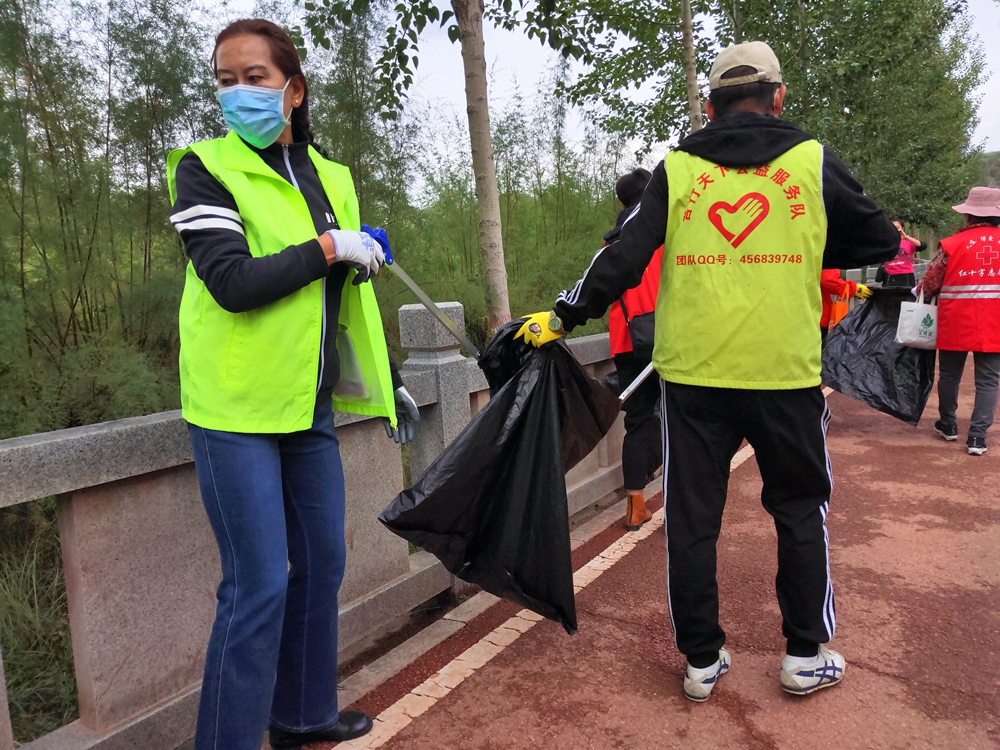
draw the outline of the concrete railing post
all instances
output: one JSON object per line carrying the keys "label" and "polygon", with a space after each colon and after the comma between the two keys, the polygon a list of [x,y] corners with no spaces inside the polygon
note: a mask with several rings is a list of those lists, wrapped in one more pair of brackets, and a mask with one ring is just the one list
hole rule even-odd
{"label": "concrete railing post", "polygon": [[[403,366],[403,373],[434,373],[436,383],[437,403],[421,409],[421,417],[411,455],[411,478],[417,478],[443,450],[468,424],[471,418],[468,376],[468,362],[460,352],[460,346],[450,332],[428,311],[421,305],[404,305],[399,310],[400,337],[402,347],[408,351],[408,357]],[[464,307],[458,302],[440,303],[441,309],[464,330]]]}
{"label": "concrete railing post", "polygon": [[14,746],[12,731],[9,714],[9,709],[6,688],[5,674],[3,669],[2,652],[0,652],[0,750],[13,750]]}

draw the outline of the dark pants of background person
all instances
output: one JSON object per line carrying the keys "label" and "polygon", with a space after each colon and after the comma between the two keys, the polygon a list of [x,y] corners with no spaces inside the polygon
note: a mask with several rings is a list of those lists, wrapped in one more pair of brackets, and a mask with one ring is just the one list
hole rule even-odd
{"label": "dark pants of background person", "polygon": [[835,628],[835,603],[829,572],[828,537],[825,522],[833,482],[826,447],[826,430],[831,416],[820,387],[785,391],[724,389],[661,382],[664,431],[665,505],[668,569],[668,603],[677,646],[695,669],[714,665],[726,636],[719,623],[719,604],[716,574],[716,548],[726,500],[731,461],[745,437],[754,449],[763,483],[761,503],[774,520],[778,542],[777,600],[783,617],[783,631],[790,655],[808,657],[817,654],[817,644],[831,641]]}
{"label": "dark pants of background person", "polygon": [[[626,436],[623,442],[622,461],[625,490],[643,490],[662,463],[661,429],[659,409],[660,389],[658,384],[659,378],[654,371],[624,404]],[[614,360],[619,376],[619,387],[623,390],[637,377],[649,362],[631,352],[614,354]]]}
{"label": "dark pants of background person", "polygon": [[325,729],[339,721],[337,696],[338,594],[346,564],[344,479],[331,402],[317,409],[312,429],[288,434],[249,434],[215,431],[189,425],[202,498],[220,549],[222,568],[217,614],[208,646],[195,741],[195,750],[259,750],[269,723],[294,733]]}
{"label": "dark pants of background person", "polygon": [[915,274],[910,273],[908,274],[886,274],[885,280],[883,284],[884,288],[895,287],[900,287],[910,289],[914,288],[916,284]]}
{"label": "dark pants of background person", "polygon": [[[993,421],[998,398],[998,381],[1000,381],[1000,353],[973,352],[976,393],[968,437],[979,437],[984,438]],[[938,389],[940,420],[948,425],[956,425],[956,415],[958,404],[959,387],[968,353],[939,350],[939,372]]]}

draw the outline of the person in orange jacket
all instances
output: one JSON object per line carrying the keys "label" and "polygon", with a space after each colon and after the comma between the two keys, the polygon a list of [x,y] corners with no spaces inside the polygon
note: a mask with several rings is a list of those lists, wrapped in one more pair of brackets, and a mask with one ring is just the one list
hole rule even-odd
{"label": "person in orange jacket", "polygon": [[823,308],[820,321],[822,342],[824,346],[830,325],[833,303],[838,298],[855,296],[861,299],[868,299],[872,293],[866,285],[843,279],[838,269],[824,269],[821,273],[821,287]]}

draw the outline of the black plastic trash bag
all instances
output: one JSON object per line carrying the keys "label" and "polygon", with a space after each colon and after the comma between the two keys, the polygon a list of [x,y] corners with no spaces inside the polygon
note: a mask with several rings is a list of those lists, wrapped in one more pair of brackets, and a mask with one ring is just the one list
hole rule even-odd
{"label": "black plastic trash bag", "polygon": [[601,379],[600,383],[616,395],[620,396],[624,389],[629,385],[628,383],[622,384],[620,381],[620,376],[617,370],[613,370]]}
{"label": "black plastic trash bag", "polygon": [[902,302],[915,299],[908,289],[873,289],[873,296],[864,304],[858,306],[837,324],[828,336],[822,359],[823,367],[822,377],[824,384],[912,425],[918,424],[934,383],[936,352],[904,346],[894,341]]}
{"label": "black plastic trash bag", "polygon": [[512,321],[499,331],[480,360],[494,396],[412,486],[396,497],[379,519],[398,535],[435,555],[453,575],[562,624],[571,635],[578,630],[572,576],[565,472],[582,460],[610,429],[619,411],[618,397],[587,374],[561,342],[536,349],[512,338],[523,321]]}

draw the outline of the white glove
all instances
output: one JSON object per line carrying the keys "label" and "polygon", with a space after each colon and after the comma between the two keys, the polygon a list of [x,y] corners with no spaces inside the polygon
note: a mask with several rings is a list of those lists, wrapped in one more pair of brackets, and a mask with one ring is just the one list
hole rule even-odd
{"label": "white glove", "polygon": [[336,262],[343,262],[359,270],[354,282],[357,285],[376,275],[385,261],[385,256],[382,247],[367,233],[347,230],[331,229],[327,231],[334,243],[336,255]]}
{"label": "white glove", "polygon": [[412,441],[415,436],[415,425],[420,419],[419,410],[413,399],[404,386],[394,391],[394,398],[397,417],[397,428],[393,429],[388,419],[383,420],[387,436],[391,438],[398,444],[405,445]]}

